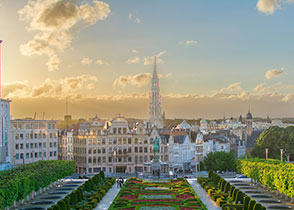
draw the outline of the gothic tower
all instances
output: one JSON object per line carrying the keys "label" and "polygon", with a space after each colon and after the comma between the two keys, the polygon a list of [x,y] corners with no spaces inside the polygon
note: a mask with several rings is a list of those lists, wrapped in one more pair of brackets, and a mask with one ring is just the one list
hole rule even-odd
{"label": "gothic tower", "polygon": [[163,128],[163,124],[161,106],[161,99],[159,85],[159,80],[157,72],[156,59],[156,55],[154,58],[154,67],[153,74],[151,82],[151,88],[149,110],[149,122],[150,122],[152,126],[156,126],[158,128]]}

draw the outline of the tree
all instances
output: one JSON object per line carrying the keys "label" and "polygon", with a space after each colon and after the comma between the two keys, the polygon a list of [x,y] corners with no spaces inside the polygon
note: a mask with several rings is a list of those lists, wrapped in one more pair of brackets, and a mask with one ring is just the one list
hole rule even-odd
{"label": "tree", "polygon": [[281,155],[280,149],[284,149],[284,160],[289,153],[290,155],[290,159],[294,161],[294,126],[290,126],[286,128],[281,128],[277,126],[272,126],[264,131],[257,140],[256,143],[255,147],[250,154],[254,157],[265,158],[266,154],[265,149],[268,148],[269,152],[269,158],[276,159],[280,159],[280,155]]}
{"label": "tree", "polygon": [[236,169],[236,162],[234,158],[234,154],[233,151],[230,151],[229,153],[222,151],[218,152],[209,153],[207,156],[204,160],[204,164],[205,164],[207,170],[209,170],[218,171],[216,170],[224,171],[228,170],[231,171]]}

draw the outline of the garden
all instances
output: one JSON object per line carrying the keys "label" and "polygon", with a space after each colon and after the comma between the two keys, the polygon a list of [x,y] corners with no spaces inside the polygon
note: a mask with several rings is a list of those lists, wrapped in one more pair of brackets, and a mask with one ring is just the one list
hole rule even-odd
{"label": "garden", "polygon": [[18,201],[23,199],[31,193],[36,192],[40,189],[45,187],[58,180],[70,175],[75,172],[75,162],[71,161],[63,160],[53,160],[51,161],[40,161],[36,163],[23,165],[22,166],[14,167],[13,169],[0,172],[0,209],[4,209],[8,207],[12,206],[14,201]]}
{"label": "garden", "polygon": [[109,210],[152,210],[156,209],[167,210],[208,210],[196,194],[186,179],[180,178],[172,180],[153,180],[151,181],[134,178],[129,178],[126,182],[114,200]]}

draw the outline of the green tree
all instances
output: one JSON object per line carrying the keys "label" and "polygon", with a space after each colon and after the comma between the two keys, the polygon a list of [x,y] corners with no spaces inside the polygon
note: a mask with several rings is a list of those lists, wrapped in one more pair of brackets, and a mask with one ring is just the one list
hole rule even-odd
{"label": "green tree", "polygon": [[277,126],[272,126],[264,131],[257,140],[256,143],[255,148],[251,151],[251,155],[254,157],[265,158],[266,154],[265,149],[268,148],[269,152],[269,158],[276,159],[280,159],[281,154],[280,149],[284,149],[284,160],[286,160],[287,155],[290,154],[290,159],[294,161],[294,126],[290,126],[286,128],[281,128]]}
{"label": "green tree", "polygon": [[205,159],[204,158],[204,163],[207,170],[211,170],[215,171],[219,170],[221,171],[225,171],[227,170],[232,171],[236,169],[236,162],[234,158],[234,154],[233,151],[230,151],[229,153],[222,151],[218,152],[209,153]]}

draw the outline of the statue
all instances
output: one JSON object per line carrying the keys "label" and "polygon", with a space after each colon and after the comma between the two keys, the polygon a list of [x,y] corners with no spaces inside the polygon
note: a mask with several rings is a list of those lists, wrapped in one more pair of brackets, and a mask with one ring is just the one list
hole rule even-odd
{"label": "statue", "polygon": [[159,141],[157,137],[156,137],[153,142],[153,152],[154,156],[153,160],[156,161],[158,161],[159,157],[158,158],[159,148]]}

